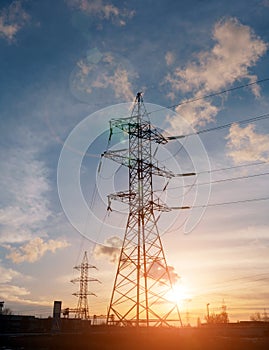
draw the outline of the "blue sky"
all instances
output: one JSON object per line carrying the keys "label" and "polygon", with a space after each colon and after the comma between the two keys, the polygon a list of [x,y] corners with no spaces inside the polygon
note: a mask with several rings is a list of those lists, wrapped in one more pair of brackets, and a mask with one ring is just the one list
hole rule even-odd
{"label": "blue sky", "polygon": [[[268,78],[269,4],[268,0],[244,1],[147,1],[63,0],[33,1],[29,0],[5,1],[0,2],[0,57],[1,69],[0,92],[1,120],[1,175],[0,239],[1,263],[0,298],[15,312],[22,312],[45,316],[51,313],[53,300],[63,300],[65,307],[76,306],[76,299],[71,295],[78,288],[68,281],[74,277],[72,269],[82,258],[85,250],[89,251],[89,260],[100,269],[92,272],[103,284],[91,285],[91,290],[98,295],[98,299],[90,300],[92,313],[104,314],[109,300],[116,267],[115,261],[126,219],[126,209],[113,201],[113,206],[123,212],[106,215],[106,195],[127,186],[126,172],[108,160],[103,161],[98,173],[99,155],[106,149],[109,117],[125,116],[136,92],[142,90],[150,111],[235,87]],[[194,179],[170,183],[163,199],[174,206],[178,199],[187,205],[206,205],[208,193],[210,189],[209,205],[199,223],[198,208],[186,213],[169,213],[160,222],[168,262],[180,277],[179,284],[186,291],[181,304],[182,312],[187,309],[186,300],[191,299],[188,306],[194,324],[197,316],[204,318],[206,302],[217,312],[224,298],[232,320],[247,319],[251,313],[263,310],[268,300],[269,239],[268,234],[268,200],[215,206],[211,204],[263,198],[268,197],[268,176],[262,175],[268,172],[269,129],[268,118],[249,124],[234,124],[228,128],[188,137],[159,151],[158,156],[172,170],[190,171],[193,165],[197,172],[211,170],[211,185],[198,185],[209,181],[209,173],[200,174],[189,192],[188,187]],[[174,135],[201,130],[261,115],[268,113],[269,82],[260,83],[225,94],[176,107],[174,111],[151,114],[151,121]],[[57,183],[57,166],[64,143],[67,166],[71,166],[69,174],[61,173],[60,186],[69,198],[73,184],[71,180],[73,162],[81,161],[80,175],[81,191],[91,209],[85,213],[73,197],[69,202],[70,209],[79,220],[80,234],[72,225],[77,225],[65,215],[59,197]],[[184,222],[191,216],[197,224],[189,234],[184,234]],[[243,179],[215,183],[234,176]],[[87,147],[85,155],[80,153],[83,141]],[[114,149],[121,140],[119,136],[115,136]],[[164,183],[156,181],[157,190]],[[108,248],[99,244],[111,244]]]}

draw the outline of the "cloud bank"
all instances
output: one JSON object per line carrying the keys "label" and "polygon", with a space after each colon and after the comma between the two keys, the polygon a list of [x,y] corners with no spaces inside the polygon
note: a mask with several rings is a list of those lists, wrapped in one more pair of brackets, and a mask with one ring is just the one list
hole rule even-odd
{"label": "cloud bank", "polygon": [[49,208],[48,194],[50,190],[50,183],[48,179],[48,170],[43,161],[39,161],[38,146],[35,142],[32,143],[35,136],[25,130],[21,130],[18,134],[18,140],[23,139],[24,143],[20,144],[19,140],[17,145],[6,150],[0,155],[0,159],[2,166],[2,170],[0,176],[0,186],[3,204],[0,210],[0,222],[1,228],[0,239],[0,243],[14,243],[23,242],[31,239],[37,230],[40,231],[41,226],[52,214]]}
{"label": "cloud bank", "polygon": [[[264,54],[267,49],[267,44],[258,37],[249,26],[243,25],[235,18],[225,18],[216,23],[213,29],[212,38],[215,43],[211,50],[199,52],[194,59],[183,68],[177,67],[170,73],[166,76],[165,81],[171,89],[168,94],[172,99],[176,98],[178,92],[187,94],[192,93],[192,98],[198,98],[211,93],[223,90],[230,86],[238,80],[246,79],[250,82],[256,81],[258,76],[251,74],[250,70]],[[177,107],[176,110],[180,114],[195,127],[203,126],[213,120],[221,107],[215,106],[208,100],[203,100]],[[255,97],[259,97],[260,93],[259,86],[253,85],[251,89]],[[177,126],[177,120],[172,118],[171,123],[175,129]]]}

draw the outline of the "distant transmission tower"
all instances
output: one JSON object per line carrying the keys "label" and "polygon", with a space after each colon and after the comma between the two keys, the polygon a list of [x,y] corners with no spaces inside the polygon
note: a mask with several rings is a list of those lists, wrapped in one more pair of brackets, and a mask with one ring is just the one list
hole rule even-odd
{"label": "distant transmission tower", "polygon": [[91,295],[96,296],[95,294],[88,291],[88,283],[91,282],[101,282],[97,279],[91,278],[88,277],[88,270],[94,268],[92,269],[96,269],[96,267],[92,265],[91,266],[88,262],[87,252],[85,252],[84,255],[82,262],[80,265],[74,267],[74,269],[79,270],[80,272],[80,277],[79,277],[70,281],[74,283],[79,282],[80,286],[80,288],[78,292],[72,294],[79,298],[78,301],[77,307],[75,311],[75,318],[86,319],[84,320],[89,319],[89,315],[88,296]]}
{"label": "distant transmission tower", "polygon": [[[115,128],[120,130],[128,135],[128,150],[108,150],[102,155],[129,168],[129,189],[124,192],[118,192],[108,196],[109,202],[108,209],[111,210],[110,205],[113,198],[129,205],[129,213],[123,242],[107,317],[107,324],[139,326],[158,326],[163,325],[170,326],[177,321],[182,325],[177,303],[170,300],[168,296],[172,288],[172,282],[157,225],[154,211],[170,211],[171,209],[153,196],[153,175],[169,178],[176,176],[171,171],[163,167],[159,167],[152,154],[152,144],[166,144],[169,139],[164,137],[158,129],[153,127],[147,117],[147,113],[143,102],[142,93],[138,92],[136,97],[131,116],[127,118],[115,119],[110,120],[110,139]],[[190,207],[176,207],[172,209],[185,209]],[[193,173],[179,175],[183,176],[196,175]]]}

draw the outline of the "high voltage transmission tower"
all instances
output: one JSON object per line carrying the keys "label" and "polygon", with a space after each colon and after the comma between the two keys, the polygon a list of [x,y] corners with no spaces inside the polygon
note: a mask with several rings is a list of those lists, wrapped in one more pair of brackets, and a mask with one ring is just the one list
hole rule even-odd
{"label": "high voltage transmission tower", "polygon": [[74,269],[79,270],[80,272],[80,277],[76,278],[70,281],[73,283],[79,282],[80,286],[80,288],[78,292],[72,294],[78,297],[78,300],[77,307],[75,310],[75,316],[76,318],[85,319],[89,319],[89,315],[88,296],[93,295],[91,296],[96,296],[95,294],[88,291],[88,286],[89,282],[101,282],[97,279],[88,277],[88,273],[89,269],[96,269],[96,267],[92,265],[91,266],[88,262],[87,252],[85,251],[83,259],[81,264],[74,267]]}
{"label": "high voltage transmission tower", "polygon": [[[107,150],[102,156],[115,161],[129,168],[129,190],[115,193],[108,196],[110,209],[111,200],[118,200],[129,205],[129,213],[113,289],[108,311],[107,320],[108,325],[157,326],[164,325],[169,326],[177,321],[182,325],[177,302],[169,300],[169,294],[173,288],[169,268],[166,261],[163,247],[157,225],[155,211],[168,211],[172,209],[153,196],[153,175],[169,178],[176,176],[173,172],[163,167],[159,167],[152,154],[153,143],[165,145],[170,138],[165,138],[158,129],[152,126],[147,117],[147,112],[143,102],[142,93],[138,92],[136,97],[131,116],[127,118],[114,119],[110,120],[110,140],[115,128],[128,135],[128,150]],[[180,176],[196,175],[193,173],[176,175]],[[190,207],[173,207],[177,209],[185,209]]]}

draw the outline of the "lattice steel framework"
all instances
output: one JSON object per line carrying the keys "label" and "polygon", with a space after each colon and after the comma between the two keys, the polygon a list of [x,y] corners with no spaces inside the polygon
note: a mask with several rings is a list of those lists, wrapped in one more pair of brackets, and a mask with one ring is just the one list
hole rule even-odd
{"label": "lattice steel framework", "polygon": [[172,283],[161,240],[157,225],[155,210],[164,211],[170,211],[168,207],[153,196],[153,175],[171,178],[175,175],[166,168],[158,166],[152,155],[152,143],[166,144],[167,140],[158,129],[153,127],[148,119],[141,93],[138,92],[130,118],[112,119],[110,123],[110,138],[116,128],[128,134],[128,150],[111,150],[107,151],[102,155],[128,167],[129,171],[129,189],[125,192],[119,192],[108,196],[110,210],[111,198],[129,204],[129,213],[113,289],[108,311],[107,320],[108,325],[157,326],[163,325],[170,326],[177,321],[182,325],[177,303],[170,301],[167,297],[172,288]]}
{"label": "lattice steel framework", "polygon": [[75,310],[75,316],[76,318],[85,319],[89,319],[89,313],[88,296],[93,295],[91,296],[96,296],[95,294],[88,291],[88,286],[89,282],[101,282],[97,279],[93,278],[89,278],[88,273],[89,269],[96,269],[96,267],[88,263],[88,259],[87,252],[85,252],[84,255],[82,262],[80,265],[74,267],[74,269],[79,270],[81,276],[70,281],[74,283],[79,282],[80,286],[80,288],[78,292],[72,294],[78,297],[78,300],[77,307]]}

